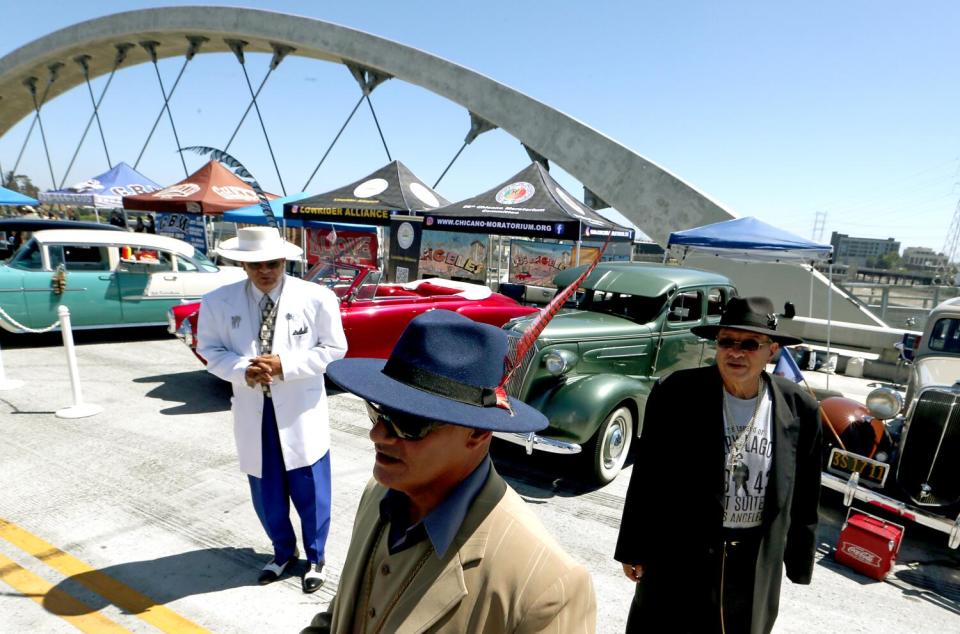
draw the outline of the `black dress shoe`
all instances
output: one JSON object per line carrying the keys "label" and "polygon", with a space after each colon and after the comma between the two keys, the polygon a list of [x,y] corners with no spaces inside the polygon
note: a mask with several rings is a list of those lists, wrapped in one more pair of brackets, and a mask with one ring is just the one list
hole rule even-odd
{"label": "black dress shoe", "polygon": [[278,580],[283,573],[290,565],[298,560],[299,553],[296,549],[292,556],[284,562],[278,564],[275,559],[271,559],[263,568],[258,578],[259,585],[266,585]]}
{"label": "black dress shoe", "polygon": [[312,593],[317,591],[323,584],[325,580],[324,565],[324,561],[314,564],[308,562],[308,567],[302,578],[302,589],[304,593]]}

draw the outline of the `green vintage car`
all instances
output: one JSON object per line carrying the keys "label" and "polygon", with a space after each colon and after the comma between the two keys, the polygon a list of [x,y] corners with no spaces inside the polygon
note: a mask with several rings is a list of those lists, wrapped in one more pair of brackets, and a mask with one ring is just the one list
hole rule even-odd
{"label": "green vintage car", "polygon": [[[721,275],[694,269],[643,263],[613,262],[598,265],[565,308],[545,328],[525,362],[512,376],[506,391],[545,413],[551,424],[542,434],[496,434],[500,438],[525,446],[529,454],[535,450],[571,454],[582,453],[591,475],[599,484],[612,481],[624,465],[634,436],[639,435],[646,398],[655,380],[676,370],[715,362],[714,344],[691,333],[692,326],[719,322],[722,306],[737,292],[729,279]],[[560,289],[570,284],[584,271],[582,267],[561,272],[554,280]],[[518,318],[503,326],[518,338],[530,324],[532,318]]]}
{"label": "green vintage car", "polygon": [[72,328],[80,329],[167,324],[166,313],[169,308],[186,300],[193,301],[219,286],[247,278],[241,267],[215,265],[203,254],[186,242],[165,236],[98,229],[53,229],[38,231],[9,259],[0,265],[0,328],[16,333],[49,328],[58,321],[58,305],[69,307]]}

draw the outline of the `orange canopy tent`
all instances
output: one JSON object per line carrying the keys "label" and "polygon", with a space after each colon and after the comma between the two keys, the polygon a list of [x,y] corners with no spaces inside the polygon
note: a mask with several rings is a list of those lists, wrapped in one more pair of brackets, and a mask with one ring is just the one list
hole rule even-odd
{"label": "orange canopy tent", "polygon": [[[218,161],[211,160],[198,170],[180,182],[151,193],[122,197],[123,209],[164,212],[207,214],[217,214],[258,203],[259,198],[251,187]],[[275,199],[277,195],[266,193],[268,199]]]}

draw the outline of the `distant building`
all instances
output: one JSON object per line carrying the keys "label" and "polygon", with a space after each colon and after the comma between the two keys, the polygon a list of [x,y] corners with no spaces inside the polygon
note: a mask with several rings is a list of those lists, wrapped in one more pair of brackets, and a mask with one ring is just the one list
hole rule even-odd
{"label": "distant building", "polygon": [[832,231],[831,238],[831,244],[834,250],[834,262],[858,266],[865,266],[868,259],[878,258],[890,253],[899,253],[900,243],[892,238],[881,239],[854,237]]}
{"label": "distant building", "polygon": [[905,247],[902,257],[903,264],[909,269],[916,270],[934,270],[948,265],[948,257],[942,253],[938,253],[927,247]]}

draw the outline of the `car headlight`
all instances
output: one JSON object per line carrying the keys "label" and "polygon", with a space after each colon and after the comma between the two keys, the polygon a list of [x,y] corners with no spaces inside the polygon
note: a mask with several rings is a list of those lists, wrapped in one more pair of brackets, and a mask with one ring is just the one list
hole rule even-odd
{"label": "car headlight", "polygon": [[894,418],[901,411],[903,404],[903,399],[899,392],[888,388],[877,388],[869,393],[866,399],[866,405],[871,414],[876,418],[883,420]]}
{"label": "car headlight", "polygon": [[543,358],[544,365],[549,373],[555,376],[560,376],[568,372],[575,364],[577,360],[576,355],[572,352],[565,350],[557,350],[546,353]]}

